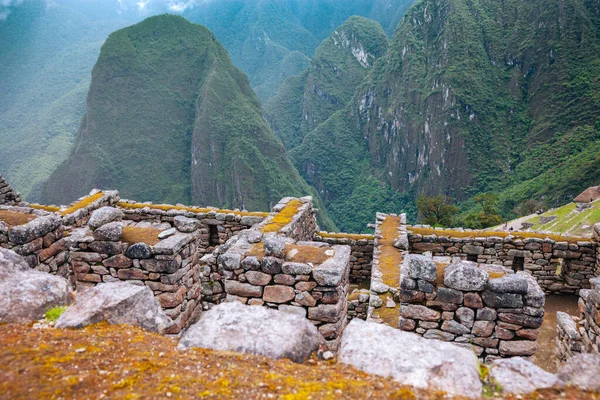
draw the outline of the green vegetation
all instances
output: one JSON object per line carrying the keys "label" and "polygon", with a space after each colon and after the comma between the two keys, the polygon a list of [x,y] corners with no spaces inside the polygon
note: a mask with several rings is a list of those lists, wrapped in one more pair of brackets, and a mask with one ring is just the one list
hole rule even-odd
{"label": "green vegetation", "polygon": [[[576,203],[569,203],[561,207],[549,210],[524,222],[532,224],[531,230],[542,231],[546,231],[560,233],[575,236],[592,236],[593,225],[600,222],[600,200],[590,203],[591,207],[580,211],[576,210]],[[544,223],[540,222],[541,217]]]}
{"label": "green vegetation", "polygon": [[307,134],[329,118],[333,113],[344,108],[352,99],[356,88],[362,81],[376,60],[385,54],[388,44],[386,34],[377,22],[361,17],[354,16],[336,29],[329,38],[325,39],[317,49],[308,69],[301,74],[287,79],[276,94],[265,106],[265,114],[275,132],[281,139],[288,150],[298,146]]}
{"label": "green vegetation", "polygon": [[461,225],[468,228],[475,229],[482,229],[498,225],[502,222],[502,216],[500,215],[498,206],[499,200],[496,195],[489,193],[483,193],[474,197],[477,207],[473,209],[465,216],[464,221]]}
{"label": "green vegetation", "polygon": [[54,307],[46,311],[45,315],[45,319],[49,321],[50,322],[54,322],[66,311],[67,307],[65,306],[61,306],[59,307]]}
{"label": "green vegetation", "polygon": [[[283,196],[303,196],[313,193],[289,161],[281,143],[272,132],[263,117],[259,101],[249,85],[246,76],[232,64],[226,52],[208,29],[188,22],[181,17],[164,15],[149,18],[142,22],[111,34],[104,45],[93,71],[85,115],[72,153],[43,186],[42,199],[50,203],[64,203],[80,196],[94,187],[119,189],[123,197],[170,203],[196,204],[255,210],[266,210]],[[320,222],[324,227],[335,228],[322,209]]]}
{"label": "green vegetation", "polygon": [[459,209],[457,206],[451,204],[450,199],[440,195],[433,197],[428,197],[424,195],[421,195],[416,202],[417,207],[423,223],[433,226],[447,227],[452,225],[454,216],[458,213]]}
{"label": "green vegetation", "polygon": [[228,50],[234,63],[248,75],[251,84],[263,103],[273,96],[287,77],[299,74],[306,69],[319,43],[328,37],[334,28],[342,24],[345,20],[354,15],[364,16],[380,22],[384,27],[388,35],[392,35],[404,13],[415,0],[397,0],[392,2],[384,0],[355,0],[341,1],[319,0],[221,0],[201,3],[184,14],[188,20],[205,25],[214,32],[217,38]]}
{"label": "green vegetation", "polygon": [[109,33],[123,26],[124,22],[114,21],[96,22],[58,3],[49,8],[43,0],[29,0],[13,10],[6,21],[0,21],[0,107],[0,171],[27,200],[32,201],[39,199],[40,185],[68,155],[85,109],[85,99],[90,80],[90,73],[104,40]]}

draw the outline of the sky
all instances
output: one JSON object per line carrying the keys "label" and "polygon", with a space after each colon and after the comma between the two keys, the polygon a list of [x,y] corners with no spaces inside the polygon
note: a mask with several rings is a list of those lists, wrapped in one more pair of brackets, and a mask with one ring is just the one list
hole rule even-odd
{"label": "sky", "polygon": [[[212,0],[43,0],[50,6],[54,4],[67,4],[76,9],[101,9],[105,12],[110,12],[119,15],[136,13],[140,17],[144,17],[149,15],[163,12],[182,13],[191,8],[202,3],[205,3]],[[17,7],[28,1],[42,1],[40,0],[0,0],[0,21],[7,19],[11,12]]]}

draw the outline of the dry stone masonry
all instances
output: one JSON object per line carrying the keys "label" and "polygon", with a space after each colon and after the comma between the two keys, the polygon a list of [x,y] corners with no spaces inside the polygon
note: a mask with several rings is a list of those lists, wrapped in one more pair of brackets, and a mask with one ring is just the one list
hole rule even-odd
{"label": "dry stone masonry", "polygon": [[21,196],[16,192],[0,174],[0,205],[18,205],[21,201]]}
{"label": "dry stone masonry", "polygon": [[596,251],[596,242],[586,239],[555,236],[551,238],[545,235],[529,233],[506,235],[500,232],[494,232],[492,237],[488,231],[464,231],[433,229],[416,226],[408,228],[409,232],[410,253],[419,253],[430,252],[435,256],[457,257],[479,263],[503,265],[516,271],[527,271],[536,279],[541,287],[548,293],[575,294],[582,288],[589,288],[589,279],[595,277]]}
{"label": "dry stone masonry", "polygon": [[[600,255],[600,224],[595,229],[593,240],[542,234],[433,229],[426,226],[406,226],[406,215],[376,214],[373,235],[319,232],[311,197],[282,199],[269,213],[134,202],[120,199],[117,191],[95,191],[68,206],[59,207],[20,203],[16,195],[7,196],[6,182],[0,178],[0,246],[22,255],[28,267],[68,278],[80,297],[96,292],[80,290],[92,286],[99,294],[105,285],[135,285],[145,292],[130,291],[134,297],[152,295],[168,320],[152,328],[160,332],[181,333],[221,303],[235,303],[281,311],[306,321],[321,336],[326,350],[338,351],[347,322],[357,319],[387,325],[393,329],[447,342],[472,350],[481,359],[489,362],[509,356],[533,356],[544,313],[544,293],[580,293],[580,317],[559,314],[557,335],[559,363],[579,353],[599,353],[599,286],[600,263],[596,262]],[[518,364],[501,364],[507,370],[518,368],[524,374],[532,368]]]}
{"label": "dry stone masonry", "polygon": [[401,302],[399,328],[405,331],[414,332],[426,338],[442,340],[472,349],[481,359],[489,362],[500,357],[523,356],[532,356],[536,350],[536,341],[543,318],[545,296],[539,285],[528,273],[521,271],[516,274],[511,270],[501,266],[458,260],[447,264],[447,260],[438,260],[422,255],[407,255],[402,268],[400,282],[400,296]]}

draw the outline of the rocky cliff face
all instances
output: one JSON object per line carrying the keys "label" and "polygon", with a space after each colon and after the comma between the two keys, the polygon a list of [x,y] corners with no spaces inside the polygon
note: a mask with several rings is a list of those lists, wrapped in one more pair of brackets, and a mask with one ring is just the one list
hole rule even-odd
{"label": "rocky cliff face", "polygon": [[324,40],[317,49],[309,67],[301,74],[287,79],[274,97],[265,105],[265,113],[276,134],[281,138],[286,148],[291,149],[299,145],[306,134],[316,128],[335,112],[344,108],[353,97],[355,91],[377,59],[385,54],[388,44],[388,39],[380,25],[376,22],[356,15],[334,30],[330,37]]}
{"label": "rocky cliff face", "polygon": [[[597,171],[587,176],[583,170],[576,171],[575,160],[586,146],[598,146],[598,118],[600,107],[598,68],[600,64],[599,16],[600,2],[540,0],[531,2],[507,1],[424,0],[415,4],[401,22],[387,55],[372,72],[369,81],[359,94],[352,109],[360,118],[360,130],[368,142],[373,165],[396,190],[448,194],[462,201],[477,192],[492,190],[518,201],[529,196],[547,196],[551,202],[570,198],[573,185],[562,185],[558,192],[548,190],[549,183],[569,174],[583,188],[600,177]],[[598,157],[588,152],[582,157],[598,165]]]}
{"label": "rocky cliff face", "polygon": [[285,195],[308,195],[312,192],[289,161],[283,147],[263,119],[261,107],[244,74],[232,65],[227,53],[208,29],[188,22],[180,17],[163,15],[149,18],[138,24],[111,34],[104,45],[93,72],[84,116],[75,145],[68,160],[60,166],[43,187],[43,200],[52,203],[66,203],[95,187],[119,189],[124,197],[175,203],[180,202],[267,211],[273,202]]}
{"label": "rocky cliff face", "polygon": [[530,198],[541,198],[550,205],[563,204],[585,188],[600,181],[600,17],[600,0],[564,2],[557,0],[539,0],[528,2],[514,0],[420,0],[410,9],[402,20],[385,55],[376,62],[345,108],[335,113],[304,136],[302,143],[291,151],[292,159],[301,173],[321,194],[334,218],[348,206],[348,198],[362,199],[368,207],[404,209],[409,212],[417,194],[445,194],[465,203],[467,209],[471,197],[484,191],[499,195],[503,213],[509,217],[515,205]]}

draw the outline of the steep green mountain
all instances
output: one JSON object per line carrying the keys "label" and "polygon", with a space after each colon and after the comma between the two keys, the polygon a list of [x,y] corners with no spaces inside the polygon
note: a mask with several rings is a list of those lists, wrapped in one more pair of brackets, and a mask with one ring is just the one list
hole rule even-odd
{"label": "steep green mountain", "polygon": [[383,24],[388,34],[392,34],[405,11],[415,0],[344,0],[220,0],[203,2],[186,12],[184,16],[191,21],[205,25],[214,32],[219,41],[227,48],[235,65],[242,69],[249,77],[251,84],[263,102],[270,98],[287,77],[298,74],[306,69],[312,56],[319,43],[329,36],[333,30],[352,15],[359,15],[371,18]]}
{"label": "steep green mountain", "polygon": [[38,198],[40,185],[67,156],[85,108],[85,99],[90,79],[90,71],[99,53],[101,45],[108,34],[124,25],[123,21],[111,21],[95,22],[69,8],[58,5],[48,5],[42,0],[29,0],[12,10],[5,22],[0,20],[0,170],[22,195],[30,200]]}
{"label": "steep green mountain", "polygon": [[354,16],[336,29],[329,38],[325,39],[317,49],[308,69],[301,74],[287,79],[276,94],[265,106],[265,114],[272,128],[281,139],[287,149],[292,149],[301,143],[305,135],[329,118],[333,113],[344,108],[352,98],[357,87],[378,58],[384,55],[387,49],[388,41],[384,31],[377,22],[361,17]]}
{"label": "steep green mountain", "polygon": [[[282,145],[263,118],[260,104],[245,75],[232,64],[227,53],[209,30],[177,16],[160,15],[111,34],[103,46],[93,72],[85,113],[72,153],[43,186],[42,200],[52,203],[66,203],[95,187],[119,189],[123,197],[174,203],[179,202],[256,210],[266,210],[283,196],[311,194],[311,190],[291,164]],[[327,227],[333,227],[325,218],[322,222]]]}
{"label": "steep green mountain", "polygon": [[359,123],[345,107],[352,101],[354,93],[379,57],[385,55],[388,46],[386,34],[377,22],[361,17],[352,17],[339,27],[318,47],[308,69],[301,74],[287,79],[278,92],[265,106],[265,113],[270,124],[289,150],[294,163],[308,183],[314,187],[323,199],[331,216],[343,231],[364,232],[376,211],[397,212],[410,203],[410,199],[395,192],[377,176],[370,166],[369,151],[366,143],[354,128]]}
{"label": "steep green mountain", "polygon": [[[350,104],[304,138],[302,148],[293,149],[292,155],[301,174],[318,189],[335,187],[339,182],[332,164],[355,165],[350,171],[369,171],[369,175],[390,185],[396,192],[413,198],[419,193],[448,195],[464,202],[463,208],[473,207],[471,197],[478,193],[491,192],[499,195],[504,215],[509,217],[516,204],[530,198],[542,198],[549,206],[564,203],[582,190],[600,182],[600,0],[576,0],[567,3],[557,0],[537,0],[526,2],[515,0],[421,0],[408,11],[398,28],[386,55],[375,64]],[[350,188],[323,197],[335,219],[337,206],[345,203]],[[321,130],[323,134],[318,141],[310,136]],[[363,187],[354,179],[352,189]],[[367,159],[354,158],[358,153]]]}

